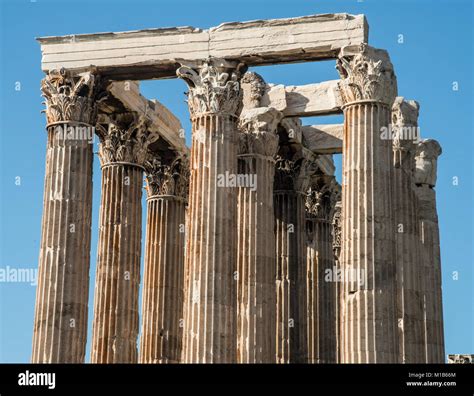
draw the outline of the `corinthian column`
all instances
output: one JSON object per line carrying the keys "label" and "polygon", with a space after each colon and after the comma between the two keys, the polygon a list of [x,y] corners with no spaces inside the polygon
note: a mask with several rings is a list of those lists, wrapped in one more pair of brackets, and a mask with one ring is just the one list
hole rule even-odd
{"label": "corinthian column", "polygon": [[316,175],[311,178],[310,185],[306,198],[306,204],[307,288],[307,327],[308,363],[337,363],[337,287],[336,271],[332,240],[332,223],[335,206],[337,199],[340,194],[334,176]]}
{"label": "corinthian column", "polygon": [[238,363],[274,363],[276,348],[275,322],[276,318],[275,261],[275,247],[273,201],[274,158],[278,147],[277,124],[283,115],[273,108],[256,108],[243,111],[240,120],[240,140],[238,162],[238,173],[243,176],[248,183],[239,187],[238,202],[238,258],[237,262],[238,278],[237,300],[238,324],[237,334],[238,338]]}
{"label": "corinthian column", "polygon": [[416,150],[415,189],[418,200],[420,227],[421,251],[421,258],[423,269],[423,291],[425,363],[441,363],[445,362],[442,296],[440,250],[438,218],[436,206],[436,193],[434,189],[437,175],[437,158],[443,152],[437,140],[427,139],[418,143]]}
{"label": "corinthian column", "polygon": [[399,363],[424,363],[423,301],[422,282],[423,272],[423,266],[420,259],[419,240],[418,208],[415,195],[413,175],[415,162],[415,141],[418,136],[418,127],[417,123],[419,104],[414,101],[405,101],[403,97],[397,97],[392,108],[392,127],[395,135],[393,142],[394,164],[394,182],[393,201],[396,232],[397,293],[399,345]]}
{"label": "corinthian column", "polygon": [[96,84],[94,75],[88,73],[74,77],[63,69],[59,71],[51,71],[42,82],[41,89],[46,101],[47,131],[48,135],[47,147],[43,213],[33,338],[32,363],[84,363],[87,329],[87,323],[91,230],[93,137],[96,109],[93,99]]}
{"label": "corinthian column", "polygon": [[142,301],[142,328],[141,332],[139,362],[144,363],[179,363],[182,348],[182,329],[180,325],[183,317],[185,214],[189,175],[189,164],[186,157],[176,156],[168,161],[160,160],[154,155],[146,162],[147,198],[147,218],[145,252],[145,268]]}
{"label": "corinthian column", "polygon": [[141,202],[143,179],[143,169],[147,148],[151,141],[145,120],[132,113],[121,113],[114,116],[107,129],[97,128],[100,140],[99,154],[102,170],[102,183],[96,277],[94,303],[94,313],[91,358],[91,363],[137,363],[138,306],[138,294],[140,278],[141,231]]}
{"label": "corinthian column", "polygon": [[188,102],[192,123],[191,169],[190,181],[188,243],[186,251],[186,271],[188,280],[185,306],[183,362],[217,363],[227,363],[236,362],[237,340],[236,273],[237,246],[236,242],[237,230],[237,191],[235,180],[237,169],[237,120],[241,109],[242,97],[239,81],[241,65],[234,63],[213,59],[198,68],[183,66],[177,70],[177,74],[189,85]]}
{"label": "corinthian column", "polygon": [[334,265],[336,276],[335,290],[336,298],[336,337],[337,363],[341,362],[341,322],[340,317],[342,304],[341,303],[343,295],[343,289],[341,286],[341,281],[340,277],[341,271],[341,265],[340,260],[341,256],[342,236],[342,204],[340,191],[340,187],[339,185],[338,199],[334,206],[332,221],[332,227],[331,231],[332,239],[332,246],[334,257]]}
{"label": "corinthian column", "polygon": [[342,335],[342,363],[385,363],[398,361],[398,353],[395,256],[392,191],[393,168],[392,161],[392,143],[390,138],[384,138],[383,133],[390,123],[390,111],[396,92],[396,81],[391,63],[386,52],[363,45],[344,47],[341,51],[337,64],[341,79],[339,87],[344,104],[343,175],[343,196],[342,259],[344,291],[341,317]]}
{"label": "corinthian column", "polygon": [[276,277],[277,311],[276,323],[277,351],[277,363],[285,363],[306,362],[307,358],[306,337],[306,268],[305,233],[305,196],[308,186],[309,162],[303,158],[300,158],[291,151],[290,146],[281,146],[276,162],[274,193],[275,228],[276,244]]}

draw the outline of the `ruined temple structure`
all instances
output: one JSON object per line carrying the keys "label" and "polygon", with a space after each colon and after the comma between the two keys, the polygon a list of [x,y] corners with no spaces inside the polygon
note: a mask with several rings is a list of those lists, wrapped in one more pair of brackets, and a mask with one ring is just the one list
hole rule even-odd
{"label": "ruined temple structure", "polygon": [[[91,238],[93,145],[90,137],[97,134],[102,177],[98,243],[92,316],[91,363],[444,363],[444,349],[439,236],[435,188],[439,143],[418,136],[418,102],[398,96],[395,72],[387,52],[368,45],[368,26],[364,15],[327,14],[285,19],[230,23],[206,30],[186,27],[40,38],[47,137],[45,191],[32,355],[32,362],[85,362],[87,336]],[[255,66],[333,60],[341,79],[300,86],[286,86],[264,81]],[[140,95],[139,80],[181,78],[188,88],[187,99],[192,126],[190,148],[186,147],[181,122],[163,105]],[[344,124],[305,125],[304,118],[324,115],[343,114]],[[343,154],[342,180],[337,182],[332,154]],[[142,238],[142,217],[146,215],[146,231]],[[142,194],[146,194],[146,212],[142,206]],[[144,271],[140,271],[143,249]]]}

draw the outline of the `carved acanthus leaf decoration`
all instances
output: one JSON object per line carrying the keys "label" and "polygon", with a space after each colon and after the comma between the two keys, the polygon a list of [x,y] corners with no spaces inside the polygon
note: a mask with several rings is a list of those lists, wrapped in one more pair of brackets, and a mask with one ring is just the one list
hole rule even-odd
{"label": "carved acanthus leaf decoration", "polygon": [[241,64],[229,65],[229,62],[224,61],[220,64],[218,60],[213,60],[205,63],[197,69],[184,65],[177,69],[177,76],[183,79],[187,84],[189,88],[188,97],[188,105],[192,117],[196,117],[208,114],[216,114],[231,115],[237,117],[242,109],[242,94],[239,81],[242,72],[245,71],[245,65]]}
{"label": "carved acanthus leaf decoration", "polygon": [[258,154],[269,157],[273,157],[276,153],[278,148],[278,136],[276,130],[278,123],[282,117],[282,113],[273,108],[256,108],[243,111],[239,119],[239,154]]}
{"label": "carved acanthus leaf decoration", "polygon": [[64,69],[58,70],[51,70],[41,83],[41,88],[42,94],[45,99],[44,103],[46,107],[45,111],[48,124],[63,121],[72,121],[85,123],[93,125],[95,123],[96,111],[97,111],[94,99],[95,90],[97,85],[97,78],[93,73],[89,72],[79,75],[72,75]]}
{"label": "carved acanthus leaf decoration", "polygon": [[320,221],[331,221],[336,203],[340,198],[340,187],[333,176],[321,175],[317,175],[312,178],[306,194],[305,205],[307,214],[311,217]]}
{"label": "carved acanthus leaf decoration", "polygon": [[378,101],[390,105],[392,104],[397,92],[396,79],[392,65],[386,53],[372,48],[364,44],[356,47],[352,46],[342,48],[337,63],[336,67],[341,77],[339,84],[339,88],[344,104],[366,100]]}
{"label": "carved acanthus leaf decoration", "polygon": [[107,128],[100,125],[97,126],[96,131],[100,139],[99,152],[99,156],[102,166],[112,163],[119,162],[124,162],[138,165],[143,167],[146,160],[149,145],[158,139],[157,135],[150,133],[148,128],[150,123],[149,119],[143,116],[139,116],[135,113],[130,112],[126,113],[120,113],[112,115],[112,121]]}
{"label": "carved acanthus leaf decoration", "polygon": [[315,174],[318,170],[317,162],[304,157],[286,156],[283,152],[275,156],[275,166],[274,189],[276,190],[301,192],[299,193],[306,194],[311,176]]}
{"label": "carved acanthus leaf decoration", "polygon": [[189,160],[187,156],[179,156],[172,161],[167,163],[163,162],[154,154],[150,153],[148,159],[145,163],[145,169],[147,184],[147,193],[149,197],[160,195],[167,195],[176,196],[187,200],[188,196],[190,171],[189,166]]}

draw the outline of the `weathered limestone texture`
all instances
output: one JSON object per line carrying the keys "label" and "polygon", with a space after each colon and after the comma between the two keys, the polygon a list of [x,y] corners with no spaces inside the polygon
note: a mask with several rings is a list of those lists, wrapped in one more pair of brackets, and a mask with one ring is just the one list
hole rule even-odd
{"label": "weathered limestone texture", "polygon": [[140,278],[141,232],[141,203],[143,179],[143,169],[148,147],[151,142],[147,128],[147,122],[136,113],[115,113],[114,118],[107,128],[98,126],[97,132],[100,138],[99,157],[102,169],[102,183],[97,261],[91,358],[91,363],[137,363],[138,309],[138,294]]}
{"label": "weathered limestone texture", "polygon": [[[237,300],[237,333],[238,363],[274,363],[276,354],[276,298],[275,279],[276,275],[273,200],[274,157],[278,148],[278,136],[276,132],[277,125],[282,116],[281,112],[269,107],[258,107],[261,97],[259,87],[263,81],[260,76],[254,73],[246,73],[241,80],[244,93],[244,105],[254,108],[245,108],[241,114],[239,124],[238,174],[244,177],[243,183],[239,188],[237,204],[238,210],[237,230],[238,234],[238,248],[237,269],[238,277]],[[249,101],[254,103],[246,103],[245,86],[250,84]]]}
{"label": "weathered limestone texture", "polygon": [[420,258],[419,237],[418,207],[414,187],[414,174],[416,141],[418,134],[418,126],[417,122],[419,107],[418,103],[414,101],[407,101],[402,97],[397,97],[392,108],[392,126],[394,134],[393,146],[394,166],[393,212],[396,231],[397,307],[399,339],[399,363],[424,363],[423,301],[422,280],[424,273],[422,262]]}
{"label": "weathered limestone texture", "polygon": [[[364,15],[324,14],[290,18],[225,23],[208,29],[178,27],[40,38],[43,69],[47,74],[41,85],[46,104],[48,138],[41,243],[34,325],[32,363],[84,363],[87,330],[92,202],[93,136],[98,134],[102,182],[91,351],[92,363],[444,363],[444,346],[439,233],[435,191],[437,159],[442,149],[435,140],[418,140],[418,103],[397,96],[397,80],[387,52],[368,46],[368,25]],[[247,67],[334,60],[341,79],[291,86],[267,83]],[[187,99],[192,125],[191,149],[186,146],[185,132],[178,118],[159,102],[145,98],[140,92],[140,80],[180,78],[188,85]],[[141,201],[144,175],[147,182],[147,212],[141,321],[139,325],[139,300],[142,215]],[[323,116],[343,113],[344,124],[304,125],[299,117]],[[335,181],[333,154],[343,154],[342,186]],[[136,340],[141,327],[139,349]]]}
{"label": "weathered limestone texture", "polygon": [[276,164],[274,188],[274,203],[276,246],[276,268],[277,316],[276,320],[277,332],[277,363],[307,362],[306,323],[306,262],[305,239],[305,196],[308,186],[310,172],[312,164],[289,146],[280,146],[280,150],[276,158]]}
{"label": "weathered limestone texture", "polygon": [[368,25],[364,15],[352,15],[343,13],[314,15],[292,18],[223,23],[216,27],[206,30],[188,26],[125,32],[87,34],[39,38],[42,52],[42,71],[63,67],[77,71],[87,70],[93,63],[100,72],[119,80],[132,80],[175,77],[177,61],[190,62],[203,62],[210,58],[223,58],[239,62],[244,62],[249,66],[253,66],[309,60],[322,60],[336,57],[340,47],[368,42]]}
{"label": "weathered limestone texture", "polygon": [[237,282],[235,277],[237,268],[237,189],[234,182],[237,170],[238,117],[242,107],[242,94],[239,81],[245,65],[214,59],[196,68],[181,66],[176,73],[189,85],[188,102],[192,123],[192,136],[189,207],[189,216],[190,222],[187,235],[186,261],[187,287],[185,306],[183,361],[189,363],[231,363],[237,361]]}
{"label": "weathered limestone texture", "polygon": [[426,139],[418,143],[416,148],[415,189],[418,200],[421,244],[421,257],[423,265],[423,287],[425,353],[426,363],[445,363],[442,298],[440,247],[438,217],[436,207],[436,193],[434,189],[437,175],[437,158],[442,152],[441,147],[436,140]]}
{"label": "weathered limestone texture", "polygon": [[332,227],[331,231],[332,239],[332,246],[334,257],[334,265],[336,273],[336,277],[337,281],[335,287],[336,301],[335,305],[336,325],[336,345],[337,363],[341,362],[341,328],[340,313],[342,305],[343,291],[344,293],[343,285],[340,278],[341,270],[341,264],[340,260],[341,258],[342,236],[342,209],[341,190],[341,186],[338,184],[338,199],[334,206],[332,221]]}
{"label": "weathered limestone texture", "polygon": [[307,268],[307,325],[308,363],[337,363],[337,291],[335,277],[335,257],[333,252],[332,231],[332,224],[336,201],[340,195],[334,176],[318,174],[311,178],[310,185],[306,198],[306,252]]}
{"label": "weathered limestone texture", "polygon": [[79,76],[72,76],[64,70],[50,72],[42,81],[41,88],[46,101],[47,130],[48,136],[47,147],[43,213],[33,338],[33,348],[31,362],[36,363],[84,363],[87,331],[91,226],[92,194],[93,127],[96,115],[94,96],[96,88],[96,77],[90,73]]}
{"label": "weathered limestone texture", "polygon": [[342,363],[386,363],[398,361],[398,343],[396,305],[395,231],[393,225],[393,186],[392,143],[390,139],[383,139],[381,135],[382,127],[389,127],[391,106],[396,95],[396,79],[387,52],[363,45],[342,48],[337,64],[341,79],[340,88],[344,103],[345,127],[343,149],[343,190],[342,264],[344,292],[340,315],[341,321]]}
{"label": "weathered limestone texture", "polygon": [[147,218],[145,252],[145,267],[142,300],[142,324],[139,359],[139,363],[179,363],[182,350],[182,333],[184,281],[185,206],[187,198],[189,175],[189,163],[186,157],[174,157],[167,161],[159,159],[156,155],[152,155],[145,164],[147,185]]}

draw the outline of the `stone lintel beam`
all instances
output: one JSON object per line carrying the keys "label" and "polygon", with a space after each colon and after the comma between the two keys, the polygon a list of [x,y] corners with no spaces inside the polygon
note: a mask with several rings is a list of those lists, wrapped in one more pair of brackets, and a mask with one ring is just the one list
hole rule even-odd
{"label": "stone lintel beam", "polygon": [[183,129],[180,121],[171,111],[158,101],[154,100],[150,100],[141,95],[138,81],[121,81],[111,83],[108,87],[108,91],[112,97],[101,103],[99,122],[110,122],[107,118],[107,114],[113,114],[117,112],[117,105],[124,108],[128,111],[143,115],[149,120],[149,132],[159,138],[159,145],[163,151],[169,150],[188,155],[189,151],[185,144]]}
{"label": "stone lintel beam", "polygon": [[273,107],[282,112],[285,117],[306,117],[337,114],[342,114],[342,101],[339,92],[338,84],[340,80],[331,80],[318,83],[310,84],[299,86],[289,86],[268,84],[264,96],[263,94],[261,105],[264,106]]}
{"label": "stone lintel beam", "polygon": [[325,125],[321,125],[303,126],[302,128],[303,142],[304,146],[317,154],[335,154],[342,153],[343,124],[329,124]]}
{"label": "stone lintel beam", "polygon": [[353,15],[343,13],[314,15],[292,18],[225,23],[207,30],[191,27],[181,27],[150,29],[135,31],[72,35],[37,38],[41,45],[42,57],[42,71],[64,68],[76,71],[85,71],[92,65],[96,66],[101,74],[116,80],[136,80],[156,78],[175,78],[179,62],[183,63],[215,57],[241,61],[250,66],[331,59],[335,59],[343,46],[368,42],[368,25],[364,15]]}

